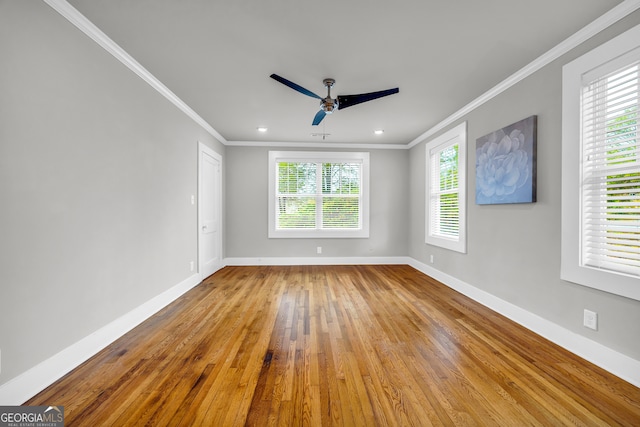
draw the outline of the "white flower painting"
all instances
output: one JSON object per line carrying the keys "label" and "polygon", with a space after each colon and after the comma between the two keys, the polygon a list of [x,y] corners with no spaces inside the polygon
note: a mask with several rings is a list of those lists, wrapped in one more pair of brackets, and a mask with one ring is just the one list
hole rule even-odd
{"label": "white flower painting", "polygon": [[536,201],[536,156],[537,134],[537,116],[532,116],[527,118],[476,140],[476,204],[485,204],[531,203]]}

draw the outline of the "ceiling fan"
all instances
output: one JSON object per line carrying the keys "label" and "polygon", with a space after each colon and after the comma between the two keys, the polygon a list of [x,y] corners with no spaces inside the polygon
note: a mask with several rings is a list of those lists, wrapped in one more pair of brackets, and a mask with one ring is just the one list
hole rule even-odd
{"label": "ceiling fan", "polygon": [[321,109],[314,117],[312,125],[318,125],[324,118],[326,114],[330,114],[335,110],[339,110],[361,103],[397,93],[399,92],[399,88],[395,88],[381,91],[362,94],[350,95],[340,95],[335,99],[331,98],[330,90],[335,82],[335,79],[328,78],[323,80],[324,86],[327,87],[327,96],[323,98],[312,92],[286,79],[273,73],[270,77],[279,82],[303,94],[320,100]]}

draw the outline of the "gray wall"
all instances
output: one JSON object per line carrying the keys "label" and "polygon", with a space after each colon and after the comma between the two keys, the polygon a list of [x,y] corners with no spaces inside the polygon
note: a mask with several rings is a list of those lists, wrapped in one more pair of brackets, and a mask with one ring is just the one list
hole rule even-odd
{"label": "gray wall", "polygon": [[[367,239],[267,239],[267,148],[224,147],[126,68],[41,1],[0,1],[0,265],[0,349],[2,353],[1,385],[190,276],[189,264],[197,255],[197,212],[188,199],[197,192],[197,140],[204,142],[223,155],[225,206],[225,257],[316,257],[315,246],[323,246],[323,257],[406,256],[428,263],[429,255],[435,255],[434,267],[481,289],[634,358],[640,360],[640,303],[559,280],[560,232],[561,65],[640,21],[638,12],[468,115],[468,254],[459,254],[424,244],[424,142],[410,150],[366,150],[371,152],[371,237]],[[477,206],[474,202],[475,139],[532,114],[538,115],[538,203],[518,206]],[[600,330],[594,333],[581,326],[584,307],[599,312]]]}
{"label": "gray wall", "polygon": [[190,203],[190,196],[197,194],[197,140],[202,141],[224,155],[224,146],[42,1],[1,1],[0,8],[0,348],[2,355],[0,385],[191,276],[189,262],[197,259],[197,208]]}
{"label": "gray wall", "polygon": [[[468,122],[468,155],[467,159],[468,189],[467,206],[468,254],[460,254],[424,244],[425,142],[411,149],[410,256],[429,265],[429,256],[433,254],[435,268],[538,315],[559,325],[640,361],[640,302],[602,292],[560,280],[561,208],[561,94],[562,66],[583,53],[640,22],[640,13],[636,12],[620,23],[610,28],[472,112],[462,119]],[[475,143],[476,139],[531,115],[538,115],[537,188],[537,204],[480,206],[475,204]],[[582,326],[584,307],[599,313],[599,331],[592,331]]]}
{"label": "gray wall", "polygon": [[[370,152],[370,239],[268,239],[268,188],[268,147],[237,147],[229,146],[226,152],[226,180],[227,184],[226,211],[226,256],[243,258],[280,257],[382,257],[407,255],[408,212],[406,208],[408,203],[409,177],[407,173],[409,162],[408,150],[354,150]],[[316,246],[322,246],[322,255],[316,255]]]}

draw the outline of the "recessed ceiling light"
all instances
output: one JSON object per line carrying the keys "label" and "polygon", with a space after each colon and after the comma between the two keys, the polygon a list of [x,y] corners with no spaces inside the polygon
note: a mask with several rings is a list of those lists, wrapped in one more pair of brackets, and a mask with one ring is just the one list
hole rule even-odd
{"label": "recessed ceiling light", "polygon": [[374,134],[377,135],[382,135],[384,132],[384,130],[380,129],[376,130],[374,130]]}
{"label": "recessed ceiling light", "polygon": [[258,127],[257,129],[258,131],[263,133],[266,132],[267,132],[268,128],[266,127]]}

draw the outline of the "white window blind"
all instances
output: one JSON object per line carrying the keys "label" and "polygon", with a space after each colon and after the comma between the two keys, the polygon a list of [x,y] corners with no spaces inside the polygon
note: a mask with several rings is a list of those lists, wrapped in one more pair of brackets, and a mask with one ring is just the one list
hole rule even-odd
{"label": "white window blind", "polygon": [[369,152],[309,152],[269,151],[269,238],[366,238],[369,234]]}
{"label": "white window blind", "polygon": [[460,252],[466,254],[466,123],[465,121],[426,144],[426,221],[425,243]]}
{"label": "white window blind", "polygon": [[279,229],[287,228],[296,229],[314,229],[316,226],[316,201],[315,197],[317,185],[316,178],[316,165],[313,163],[294,163],[280,162],[276,164],[277,176],[277,223],[276,227]]}
{"label": "white window blind", "polygon": [[[639,83],[640,60],[634,59],[630,64],[628,55],[583,75],[581,104],[582,130],[581,207],[581,262],[583,266],[631,275],[640,276],[640,142],[638,130],[640,98]],[[622,62],[628,63],[620,68],[611,67]]]}
{"label": "white window blind", "polygon": [[454,144],[431,153],[431,162],[430,169],[431,173],[430,210],[431,214],[430,219],[430,228],[432,235],[448,238],[458,239],[460,229],[459,212],[459,192],[458,185],[459,181],[458,158],[459,144]]}
{"label": "white window blind", "polygon": [[278,188],[277,195],[276,229],[360,229],[362,224],[361,207],[361,188],[362,164],[356,162],[338,163],[278,162],[276,167]]}

